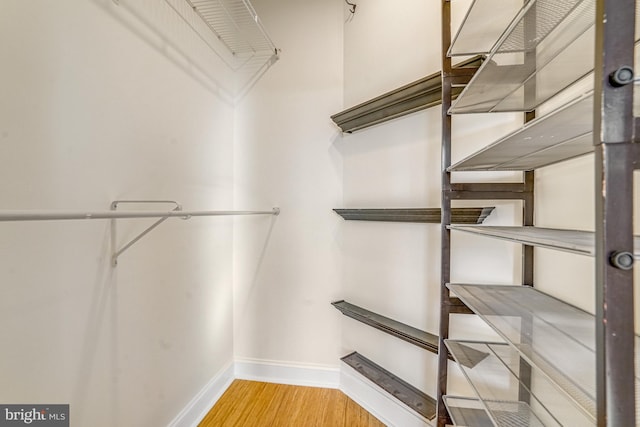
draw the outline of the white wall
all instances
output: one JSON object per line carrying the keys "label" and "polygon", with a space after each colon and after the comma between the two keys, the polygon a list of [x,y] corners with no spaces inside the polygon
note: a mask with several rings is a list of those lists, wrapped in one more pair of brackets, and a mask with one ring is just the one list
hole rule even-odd
{"label": "white wall", "polygon": [[329,117],[342,107],[342,24],[344,3],[340,1],[288,0],[273,2],[259,0],[252,3],[282,54],[280,59],[238,105],[236,112],[236,206],[243,207],[250,203],[278,205],[283,211],[275,220],[248,218],[237,222],[243,225],[235,230],[235,261],[234,324],[235,356],[240,359],[275,360],[286,363],[338,366],[339,352],[339,317],[329,302],[340,297],[341,259],[340,218],[330,211],[342,203],[342,160],[338,152],[339,136]]}
{"label": "white wall", "polygon": [[[0,59],[2,66],[0,109],[0,188],[3,209],[106,210],[113,199],[177,199],[190,209],[230,209],[233,204],[233,106],[228,95],[232,83],[218,59],[164,1],[150,1],[72,0],[55,1],[7,0],[0,2]],[[232,219],[211,218],[186,221],[169,220],[126,252],[115,269],[110,268],[110,225],[107,220],[0,224],[0,284],[0,332],[3,342],[0,364],[0,400],[4,403],[70,403],[72,426],[155,426],[167,424],[215,374],[232,361]],[[149,224],[149,220],[118,221],[118,242],[125,242]]]}

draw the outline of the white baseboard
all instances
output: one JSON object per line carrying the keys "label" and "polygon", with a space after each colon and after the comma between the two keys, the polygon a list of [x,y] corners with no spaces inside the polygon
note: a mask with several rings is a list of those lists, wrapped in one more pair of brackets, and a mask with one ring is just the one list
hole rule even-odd
{"label": "white baseboard", "polygon": [[226,390],[234,380],[234,363],[229,363],[227,367],[222,370],[211,379],[177,416],[169,423],[168,427],[196,427]]}
{"label": "white baseboard", "polygon": [[235,368],[235,378],[240,379],[305,386],[332,388],[339,388],[340,382],[340,368],[321,365],[290,363],[266,360],[252,359],[236,359],[234,364]]}
{"label": "white baseboard", "polygon": [[389,427],[423,427],[432,425],[429,421],[417,414],[407,406],[392,397],[372,382],[362,376],[347,365],[343,363],[340,368],[340,389],[353,400]]}
{"label": "white baseboard", "polygon": [[338,388],[353,400],[389,427],[419,427],[432,426],[427,420],[417,414],[408,407],[390,396],[373,383],[360,375],[346,364],[341,364],[340,368],[318,365],[287,363],[266,360],[246,359],[238,359],[217,374],[189,403],[167,427],[196,427],[228,387],[234,379],[241,379],[294,385],[333,388]]}

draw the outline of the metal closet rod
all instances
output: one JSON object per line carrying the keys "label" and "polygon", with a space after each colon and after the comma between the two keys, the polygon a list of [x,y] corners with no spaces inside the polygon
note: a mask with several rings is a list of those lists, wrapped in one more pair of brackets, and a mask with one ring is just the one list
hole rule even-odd
{"label": "metal closet rod", "polygon": [[[212,216],[262,215],[279,215],[280,209],[275,207],[268,211],[230,210],[226,211],[220,210],[184,211],[180,203],[173,200],[118,200],[111,202],[111,211],[79,212],[51,211],[0,211],[0,222],[17,221],[75,220],[98,219],[107,219],[111,220],[133,218],[160,218],[119,249],[116,246],[116,225],[114,220],[111,228],[112,254],[111,259],[113,268],[117,265],[119,256],[167,219],[173,217],[184,219],[190,219],[191,217]],[[169,211],[148,210],[144,211],[117,211],[119,204],[171,204],[175,207]]]}
{"label": "metal closet rod", "polygon": [[268,211],[248,211],[236,210],[224,211],[220,210],[188,211],[181,210],[171,211],[159,211],[155,210],[141,211],[107,211],[85,212],[49,211],[0,211],[0,221],[30,221],[53,220],[73,220],[96,219],[114,219],[137,218],[161,218],[178,217],[184,219],[188,219],[192,217],[207,216],[257,215],[279,215],[280,209],[276,207]]}

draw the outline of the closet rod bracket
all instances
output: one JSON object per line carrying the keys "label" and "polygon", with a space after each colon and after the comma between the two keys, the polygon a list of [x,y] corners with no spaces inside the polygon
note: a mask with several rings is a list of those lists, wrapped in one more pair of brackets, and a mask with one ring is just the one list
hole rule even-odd
{"label": "closet rod bracket", "polygon": [[[169,216],[165,216],[160,218],[127,243],[120,249],[116,251],[116,219],[111,219],[112,225],[111,223],[112,243],[113,253],[111,259],[112,267],[116,267],[118,258],[119,256],[137,242],[163,222],[169,218]],[[182,205],[176,201],[170,200],[116,200],[111,203],[111,210],[113,211],[117,210],[119,204],[142,204],[146,203],[155,204],[174,204],[172,211],[182,211]],[[190,219],[190,215],[181,217],[183,220]]]}
{"label": "closet rod bracket", "polygon": [[[112,249],[111,262],[112,267],[116,267],[120,255],[158,226],[163,222],[169,218],[176,217],[185,220],[191,219],[193,217],[207,216],[252,215],[271,215],[276,216],[280,214],[280,207],[275,207],[270,211],[183,211],[181,204],[176,201],[170,200],[117,200],[112,202],[110,206],[111,210],[106,213],[102,212],[68,215],[40,215],[41,219],[94,219],[98,218],[111,219],[111,245]],[[122,218],[158,218],[156,221],[119,249],[117,249],[117,241],[116,220]],[[169,211],[125,211],[115,212],[120,204],[170,204],[174,205],[173,209]],[[34,219],[33,215],[29,216],[12,214],[7,217],[14,221],[18,216],[21,219]],[[2,217],[0,214],[0,221]]]}

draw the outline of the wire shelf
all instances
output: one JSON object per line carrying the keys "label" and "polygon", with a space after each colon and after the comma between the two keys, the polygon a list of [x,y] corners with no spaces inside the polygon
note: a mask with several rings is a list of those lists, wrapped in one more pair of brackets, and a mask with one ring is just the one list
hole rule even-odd
{"label": "wire shelf", "polygon": [[[595,423],[596,407],[595,366],[596,356],[595,329],[596,323],[593,315],[527,286],[448,284],[448,288],[462,300],[500,335],[530,364],[570,397]],[[635,348],[639,348],[640,338],[635,336]],[[636,370],[640,363],[636,350]],[[528,321],[528,326],[524,328],[523,323]],[[639,383],[636,376],[636,389]]]}
{"label": "wire shelf", "polygon": [[[475,391],[481,403],[484,407],[489,417],[496,426],[557,426],[561,425],[548,412],[536,396],[532,394],[529,403],[518,398],[518,380],[502,361],[493,352],[509,349],[509,345],[502,343],[481,343],[465,341],[445,340],[446,346],[460,367],[464,375]],[[493,353],[474,368],[464,366],[467,348],[476,351],[487,351]],[[514,363],[518,363],[517,358]]]}
{"label": "wire shelf", "polygon": [[448,171],[531,170],[593,152],[593,92],[588,93],[577,98],[553,112],[534,120],[517,130],[451,166]]}
{"label": "wire shelf", "polygon": [[240,57],[255,54],[266,51],[272,53],[276,53],[276,47],[268,35],[254,9],[247,0],[187,0],[194,10],[205,22],[222,43],[230,50],[233,55]]}
{"label": "wire shelf", "polygon": [[489,54],[493,46],[513,20],[523,8],[523,0],[474,0],[467,12],[453,40],[448,52],[448,56],[464,56],[474,54]]}
{"label": "wire shelf", "polygon": [[[512,111],[531,111],[569,86],[592,73],[594,61],[594,32],[595,0],[529,0],[516,16],[492,48],[487,59],[470,82],[452,105],[449,113],[501,112]],[[474,34],[473,28],[480,28],[485,22],[470,19],[475,15],[483,16],[490,12],[487,6],[487,11],[474,13],[470,12],[464,24],[472,29],[459,31]],[[640,9],[636,9],[636,41],[640,32]]]}
{"label": "wire shelf", "polygon": [[443,400],[454,424],[458,426],[492,427],[494,426],[491,420],[488,416],[481,402],[477,399],[465,397],[449,396],[443,396]]}
{"label": "wire shelf", "polygon": [[530,0],[523,8],[493,48],[487,60],[451,107],[450,113],[490,112],[495,111],[528,111],[534,109],[560,91],[588,74],[593,69],[594,57],[594,32],[595,0],[569,0],[561,2],[554,0]]}
{"label": "wire shelf", "polygon": [[[519,227],[517,226],[479,226],[449,225],[448,228],[452,230],[457,230],[524,244],[558,250],[582,255],[595,256],[595,233],[589,231],[556,229],[528,226]],[[634,236],[634,259],[640,259],[640,236]]]}
{"label": "wire shelf", "polygon": [[[405,222],[426,223],[435,223],[439,224],[441,221],[441,208],[385,208],[361,209],[357,208],[355,209],[334,209],[335,212],[346,220],[369,221]],[[454,208],[451,213],[452,217],[451,221],[455,223],[476,224],[481,224],[491,213],[496,208],[492,207],[479,207],[477,208]]]}
{"label": "wire shelf", "polygon": [[215,36],[229,52],[225,57],[225,61],[236,74],[236,90],[241,97],[279,58],[279,50],[275,45],[266,31],[249,0],[185,0],[197,16],[202,20]]}

